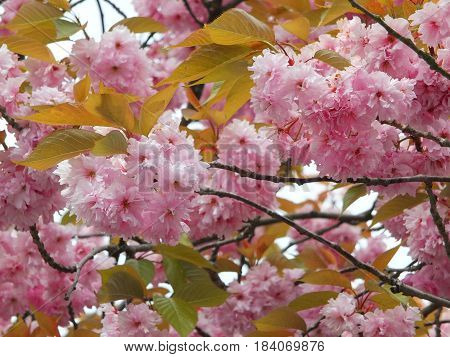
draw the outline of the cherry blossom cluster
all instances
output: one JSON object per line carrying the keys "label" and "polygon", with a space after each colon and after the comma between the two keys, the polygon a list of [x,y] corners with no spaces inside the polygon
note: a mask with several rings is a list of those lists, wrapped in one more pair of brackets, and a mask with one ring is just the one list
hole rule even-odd
{"label": "cherry blossom cluster", "polygon": [[201,161],[199,152],[193,148],[192,137],[187,137],[186,132],[178,130],[179,120],[174,113],[168,112],[161,120],[150,136],[130,139],[127,155],[120,155],[107,159],[85,155],[69,160],[67,165],[62,164],[58,171],[61,184],[66,185],[63,194],[74,213],[88,225],[92,225],[106,233],[128,236],[139,235],[152,242],[163,242],[176,245],[182,232],[189,232],[190,214],[193,208],[192,200],[207,172],[207,164]]}
{"label": "cherry blossom cluster", "polygon": [[[434,72],[408,47],[391,36],[378,24],[364,25],[358,17],[338,21],[338,36],[320,35],[318,41],[303,47],[299,55],[287,50],[278,53],[268,50],[256,58],[252,67],[255,86],[252,90],[252,107],[257,121],[271,123],[278,128],[280,144],[284,150],[284,156],[292,158],[294,162],[305,164],[314,161],[322,174],[338,178],[367,176],[384,177],[448,172],[449,150],[427,140],[422,140],[423,150],[418,152],[401,139],[400,131],[386,125],[380,125],[380,121],[395,121],[429,131],[441,137],[448,137],[447,121],[449,84],[447,80]],[[338,70],[314,58],[316,52],[323,49],[335,51],[350,60],[352,64],[343,70]],[[385,22],[406,37],[411,37],[408,20],[385,17]],[[417,185],[402,185],[405,194],[414,191]]]}
{"label": "cherry blossom cluster", "polygon": [[[64,295],[73,282],[74,275],[56,271],[44,262],[33,241],[30,233],[12,230],[0,231],[0,301],[4,307],[0,314],[0,331],[9,325],[11,317],[18,314],[22,315],[36,308],[46,314],[59,317],[61,326],[67,325],[69,320],[67,305]],[[76,263],[90,252],[96,245],[96,240],[77,240],[74,245],[72,237],[80,232],[79,228],[70,225],[64,226],[53,223],[38,225],[41,240],[49,254],[55,258],[57,263],[68,266]],[[101,281],[96,269],[106,269],[114,264],[114,259],[109,257],[105,254],[100,254],[87,264],[72,297],[72,305],[75,313],[80,314],[85,306],[91,307],[97,304],[96,292],[100,289]]]}
{"label": "cherry blossom cluster", "polygon": [[401,337],[410,337],[415,335],[415,322],[420,320],[419,309],[412,307],[397,306],[393,309],[381,310],[377,308],[372,311],[367,311],[363,314],[357,311],[362,308],[354,297],[346,293],[340,293],[337,298],[331,300],[322,308],[321,313],[324,317],[321,327],[321,332],[326,335],[331,336],[357,336],[361,334],[366,337],[390,337],[394,336]]}

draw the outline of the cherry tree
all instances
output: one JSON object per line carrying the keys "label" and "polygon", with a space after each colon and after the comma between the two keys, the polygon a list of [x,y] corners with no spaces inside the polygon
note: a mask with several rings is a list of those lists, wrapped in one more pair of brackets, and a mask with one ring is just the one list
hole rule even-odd
{"label": "cherry tree", "polygon": [[[84,336],[450,336],[450,216],[449,212],[450,154],[450,0],[411,0],[132,0],[137,16],[130,17],[113,0],[1,0],[0,109],[5,130],[1,132],[0,174],[0,332],[7,336]],[[102,35],[97,39],[88,33],[85,20],[75,11],[82,2],[89,2],[100,12]],[[50,49],[62,41],[71,41],[71,51],[59,61]],[[116,12],[124,20],[110,24],[104,7]]]}

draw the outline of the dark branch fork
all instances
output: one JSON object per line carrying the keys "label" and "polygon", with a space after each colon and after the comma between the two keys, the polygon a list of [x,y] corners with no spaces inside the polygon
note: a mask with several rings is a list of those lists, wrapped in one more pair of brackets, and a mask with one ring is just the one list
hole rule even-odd
{"label": "dark branch fork", "polygon": [[259,210],[260,211],[289,225],[301,234],[306,236],[334,250],[355,266],[362,270],[367,272],[378,278],[382,282],[390,285],[394,287],[399,291],[403,292],[405,295],[414,296],[439,304],[441,306],[450,307],[450,300],[424,292],[415,288],[404,284],[396,279],[386,275],[373,267],[360,261],[337,244],[329,241],[317,234],[308,230],[286,217],[281,215],[270,209],[245,198],[232,193],[207,189],[201,189],[198,194],[205,195],[214,195],[220,197],[228,197],[239,201]]}

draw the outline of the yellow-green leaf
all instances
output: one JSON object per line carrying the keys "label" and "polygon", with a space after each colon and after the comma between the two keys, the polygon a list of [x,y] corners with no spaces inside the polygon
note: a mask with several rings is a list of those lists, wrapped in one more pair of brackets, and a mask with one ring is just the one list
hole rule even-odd
{"label": "yellow-green leaf", "polygon": [[201,46],[208,45],[213,43],[206,29],[198,29],[192,33],[186,38],[181,42],[174,46],[172,47],[188,47]]}
{"label": "yellow-green leaf", "polygon": [[323,26],[344,15],[348,12],[352,12],[354,13],[359,11],[351,6],[348,0],[334,0],[331,6],[322,13],[321,19],[318,26]]}
{"label": "yellow-green leaf", "polygon": [[69,39],[69,37],[81,30],[84,27],[82,27],[78,24],[73,22],[61,19],[58,19],[53,21],[56,28],[56,40],[61,41],[59,40]]}
{"label": "yellow-green leaf", "polygon": [[228,94],[227,99],[225,103],[224,110],[225,118],[229,119],[245,104],[249,101],[251,96],[250,91],[254,84],[249,75],[243,74],[235,83]]}
{"label": "yellow-green leaf", "polygon": [[103,118],[97,115],[95,115],[89,112],[80,105],[76,104],[63,103],[58,105],[44,108],[40,110],[36,113],[25,117],[19,118],[21,119],[44,124],[53,125],[73,125],[80,126],[82,125],[93,126],[118,127],[118,125]]}
{"label": "yellow-green leaf", "polygon": [[51,5],[32,0],[32,1],[27,2],[21,6],[16,15],[6,26],[9,30],[17,31],[21,30],[25,28],[36,28],[40,24],[49,20],[53,20],[62,17],[63,12]]}
{"label": "yellow-green leaf", "polygon": [[343,198],[343,205],[342,212],[343,212],[352,204],[358,199],[366,195],[367,193],[367,187],[363,184],[358,184],[349,188],[346,192]]}
{"label": "yellow-green leaf", "polygon": [[273,43],[275,40],[274,32],[265,24],[243,10],[235,8],[226,12],[210,24],[205,27],[212,41],[217,44],[226,45],[244,44],[245,43],[260,41]]}
{"label": "yellow-green leaf", "polygon": [[265,316],[252,322],[259,331],[277,331],[283,329],[292,329],[306,331],[307,327],[305,321],[297,314],[296,310],[290,307],[281,307],[272,311]]}
{"label": "yellow-green leaf", "polygon": [[397,252],[400,247],[400,244],[395,247],[384,252],[377,256],[372,265],[377,269],[381,271],[382,271],[387,267],[389,263]]}
{"label": "yellow-green leaf", "polygon": [[166,109],[173,97],[178,87],[177,83],[168,86],[154,95],[147,99],[142,106],[141,111],[139,122],[139,130],[142,135],[148,135],[149,133],[160,117]]}
{"label": "yellow-green leaf", "polygon": [[326,49],[322,49],[322,50],[317,51],[314,56],[314,58],[323,62],[339,70],[342,70],[351,65],[350,61],[340,55],[336,52],[331,50]]}
{"label": "yellow-green leaf", "polygon": [[104,270],[99,270],[102,280],[102,285],[97,295],[98,303],[106,303],[118,300],[134,298],[144,298],[146,285],[137,271],[128,265],[122,265]]}
{"label": "yellow-green leaf", "polygon": [[157,246],[156,245],[155,250],[165,257],[181,260],[192,264],[196,266],[207,268],[212,270],[216,270],[213,264],[206,259],[197,251],[190,247],[183,245],[179,244],[175,246],[171,246],[163,244],[161,244]]}
{"label": "yellow-green leaf", "polygon": [[173,298],[167,298],[156,295],[154,297],[154,307],[159,314],[183,337],[188,336],[196,326],[198,317],[197,312],[191,305],[184,301],[175,297]]}
{"label": "yellow-green leaf", "polygon": [[125,26],[132,32],[136,33],[157,32],[163,33],[168,29],[164,25],[148,17],[130,17],[132,18],[127,18],[120,21],[115,24],[111,27],[110,31],[117,26],[121,25]]}
{"label": "yellow-green leaf", "polygon": [[349,279],[342,274],[336,271],[332,270],[324,269],[326,270],[322,270],[305,274],[300,280],[305,283],[315,284],[319,285],[323,285],[342,286],[340,287],[351,289],[351,283]]}
{"label": "yellow-green leaf", "polygon": [[91,85],[91,81],[89,75],[86,75],[85,77],[74,85],[74,97],[77,102],[83,102],[87,97],[89,93]]}
{"label": "yellow-green leaf", "polygon": [[69,0],[48,0],[48,3],[56,7],[64,10],[68,10],[70,9],[70,5],[68,1]]}
{"label": "yellow-green leaf", "polygon": [[45,62],[52,63],[56,63],[54,56],[46,45],[36,40],[15,35],[3,37],[0,38],[0,44],[6,44],[9,50],[16,53],[26,56],[41,60]]}
{"label": "yellow-green leaf", "polygon": [[120,154],[126,154],[128,145],[127,141],[123,134],[119,131],[115,130],[109,133],[104,137],[96,141],[94,146],[91,151],[93,155],[98,156],[108,156]]}
{"label": "yellow-green leaf", "polygon": [[298,37],[300,39],[301,39],[307,42],[310,31],[310,25],[309,21],[306,17],[302,16],[299,16],[294,19],[284,22],[281,26],[287,31]]}
{"label": "yellow-green leaf", "polygon": [[31,167],[38,170],[45,170],[54,166],[60,162],[91,150],[94,146],[96,141],[102,138],[103,136],[94,132],[78,129],[66,129],[54,131],[43,139],[41,141],[33,151],[25,160],[16,162],[16,164]]}
{"label": "yellow-green leaf", "polygon": [[331,291],[321,291],[319,292],[315,292],[307,293],[298,297],[289,303],[289,307],[290,307],[296,311],[300,311],[320,306],[327,304],[329,300],[337,297],[338,293]]}
{"label": "yellow-green leaf", "polygon": [[243,46],[229,46],[209,45],[201,47],[194,51],[188,59],[181,64],[172,72],[171,76],[158,84],[158,86],[170,83],[181,82],[188,82],[197,80],[213,72],[220,66],[224,66],[228,63],[238,61],[251,53],[253,49]]}
{"label": "yellow-green leaf", "polygon": [[105,120],[113,123],[130,131],[134,131],[134,116],[129,105],[129,101],[125,95],[117,93],[109,93],[105,94],[93,94],[88,97],[83,107],[92,114],[99,116]]}
{"label": "yellow-green leaf", "polygon": [[403,213],[404,210],[412,208],[426,201],[427,199],[427,195],[423,193],[418,193],[415,197],[408,195],[399,195],[390,200],[384,204],[378,209],[376,214],[372,221],[371,227],[377,223],[385,221],[395,217]]}

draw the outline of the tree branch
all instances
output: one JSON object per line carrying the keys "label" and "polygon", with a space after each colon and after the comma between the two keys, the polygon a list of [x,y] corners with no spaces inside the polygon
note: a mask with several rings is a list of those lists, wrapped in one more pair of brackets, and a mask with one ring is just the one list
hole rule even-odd
{"label": "tree branch", "polygon": [[110,0],[103,0],[107,3],[118,13],[125,19],[126,17],[127,19],[127,15],[115,4]]}
{"label": "tree branch", "polygon": [[351,263],[360,269],[365,271],[375,276],[382,282],[391,285],[406,295],[418,297],[438,304],[446,307],[450,307],[450,300],[424,292],[415,288],[404,284],[396,279],[388,276],[371,266],[360,261],[337,244],[334,243],[327,240],[321,236],[308,230],[289,219],[266,207],[260,205],[244,197],[231,193],[222,191],[218,191],[210,189],[201,189],[198,193],[202,195],[215,195],[219,197],[227,197],[237,200],[261,211],[272,217],[284,222],[301,234],[307,236],[324,245],[334,250]]}
{"label": "tree branch", "polygon": [[3,118],[8,124],[16,130],[20,132],[23,128],[11,117],[7,114],[6,110],[7,109],[2,106],[0,106],[0,112]]}
{"label": "tree branch", "polygon": [[76,266],[65,266],[56,262],[50,255],[46,249],[43,243],[40,239],[38,231],[35,224],[29,228],[33,241],[37,247],[40,254],[44,261],[52,268],[61,272],[68,273],[73,273],[77,270]]}
{"label": "tree branch", "polygon": [[424,182],[450,182],[450,177],[432,176],[421,175],[389,178],[370,178],[366,177],[358,178],[349,178],[346,180],[339,180],[328,177],[327,176],[323,177],[301,178],[280,176],[266,175],[257,173],[240,168],[236,166],[223,164],[216,161],[209,164],[211,169],[212,168],[222,169],[237,173],[242,177],[245,177],[257,180],[269,181],[275,183],[295,183],[299,185],[303,185],[308,183],[327,182],[339,183],[343,182],[352,183],[361,183],[370,186],[387,186],[399,183],[415,182],[419,183]]}
{"label": "tree branch", "polygon": [[98,8],[100,16],[101,23],[102,33],[105,33],[106,30],[105,25],[105,20],[102,6],[101,5],[100,0],[96,0],[96,1]]}
{"label": "tree branch", "polygon": [[448,234],[446,231],[445,226],[441,217],[439,214],[437,207],[437,198],[433,191],[432,187],[432,183],[426,182],[425,187],[427,193],[429,197],[430,205],[430,212],[434,222],[439,232],[442,237],[447,255],[448,258],[450,258],[450,244]]}
{"label": "tree branch", "polygon": [[404,37],[385,23],[382,18],[374,14],[373,14],[354,0],[348,0],[351,5],[362,12],[383,27],[389,34],[397,39],[410,48],[422,59],[428,64],[431,69],[439,73],[446,78],[450,80],[450,73],[447,72],[437,64],[435,60],[432,56],[418,48],[412,40],[408,38]]}
{"label": "tree branch", "polygon": [[204,23],[197,18],[192,9],[188,1],[189,0],[183,0],[185,7],[189,13],[190,15],[197,24],[201,27],[203,27]]}
{"label": "tree branch", "polygon": [[429,132],[423,132],[413,128],[407,125],[404,125],[393,120],[389,121],[390,120],[378,120],[380,123],[392,126],[400,130],[404,133],[408,134],[414,137],[421,137],[435,142],[439,145],[443,147],[450,147],[450,140],[443,138],[435,136]]}

